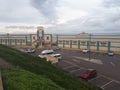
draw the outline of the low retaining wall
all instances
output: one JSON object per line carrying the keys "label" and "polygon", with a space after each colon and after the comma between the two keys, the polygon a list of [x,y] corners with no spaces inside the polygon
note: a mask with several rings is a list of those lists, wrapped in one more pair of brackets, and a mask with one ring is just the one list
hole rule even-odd
{"label": "low retaining wall", "polygon": [[3,90],[3,85],[2,81],[1,70],[0,72],[0,90]]}

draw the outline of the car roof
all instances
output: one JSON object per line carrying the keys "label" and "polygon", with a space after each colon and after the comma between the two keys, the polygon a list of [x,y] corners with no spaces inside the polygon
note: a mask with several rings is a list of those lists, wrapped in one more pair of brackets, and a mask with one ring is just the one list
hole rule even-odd
{"label": "car roof", "polygon": [[54,54],[57,55],[62,55],[60,54]]}
{"label": "car roof", "polygon": [[85,50],[89,50],[86,48],[82,49]]}
{"label": "car roof", "polygon": [[62,54],[51,54],[51,56],[57,56]]}

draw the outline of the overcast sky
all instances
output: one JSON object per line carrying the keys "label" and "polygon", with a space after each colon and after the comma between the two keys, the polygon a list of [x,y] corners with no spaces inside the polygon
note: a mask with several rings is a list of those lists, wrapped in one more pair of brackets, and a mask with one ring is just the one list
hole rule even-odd
{"label": "overcast sky", "polygon": [[120,0],[0,0],[0,33],[35,33],[36,31],[36,27],[42,25],[44,26],[45,30],[46,33],[67,34],[67,33],[72,34],[78,34],[82,32],[93,33],[120,33]]}

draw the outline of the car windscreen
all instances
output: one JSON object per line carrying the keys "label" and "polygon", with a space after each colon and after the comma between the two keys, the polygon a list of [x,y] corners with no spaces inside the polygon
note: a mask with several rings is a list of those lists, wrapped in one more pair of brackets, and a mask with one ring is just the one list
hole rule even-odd
{"label": "car windscreen", "polygon": [[89,70],[85,70],[84,73],[85,74],[90,74],[90,71]]}
{"label": "car windscreen", "polygon": [[61,55],[57,55],[54,57],[61,57]]}

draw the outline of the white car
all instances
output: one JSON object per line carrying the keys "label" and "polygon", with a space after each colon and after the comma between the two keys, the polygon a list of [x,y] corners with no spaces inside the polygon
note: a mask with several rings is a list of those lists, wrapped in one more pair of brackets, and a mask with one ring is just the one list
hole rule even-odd
{"label": "white car", "polygon": [[82,52],[85,53],[89,52],[89,50],[87,49],[83,49]]}
{"label": "white car", "polygon": [[113,51],[109,51],[106,53],[110,56],[113,56],[114,54],[114,52]]}
{"label": "white car", "polygon": [[41,55],[53,54],[55,52],[52,50],[43,50],[41,53]]}
{"label": "white car", "polygon": [[25,52],[28,53],[34,53],[35,51],[35,49],[26,49]]}
{"label": "white car", "polygon": [[38,55],[38,57],[43,58],[45,58],[44,55]]}
{"label": "white car", "polygon": [[62,55],[60,54],[53,54],[49,55],[57,58],[59,59],[57,60],[61,60],[62,59]]}

